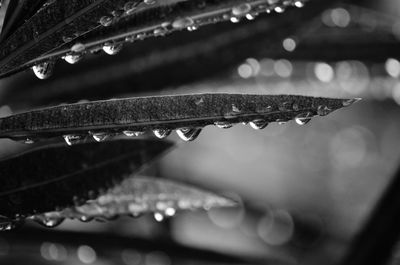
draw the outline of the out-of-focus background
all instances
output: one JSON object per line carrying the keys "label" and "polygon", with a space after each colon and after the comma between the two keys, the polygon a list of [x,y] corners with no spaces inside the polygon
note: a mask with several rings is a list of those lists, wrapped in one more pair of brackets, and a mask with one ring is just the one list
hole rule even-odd
{"label": "out-of-focus background", "polygon": [[[39,226],[32,224],[24,228],[15,237],[11,234],[0,235],[0,263],[16,264],[27,255],[32,264],[114,264],[137,265],[141,264],[204,263],[199,261],[181,259],[176,248],[167,253],[162,247],[152,252],[150,247],[140,251],[141,243],[107,248],[107,235],[135,238],[168,238],[187,246],[260,259],[266,258],[288,264],[337,264],[365,222],[399,165],[400,151],[397,146],[400,135],[400,125],[397,121],[400,111],[400,59],[394,51],[400,40],[400,2],[388,0],[366,1],[360,6],[337,5],[327,10],[313,22],[315,30],[301,38],[290,36],[282,40],[280,49],[276,49],[274,55],[266,58],[250,57],[232,69],[227,69],[224,75],[193,83],[176,86],[172,84],[160,91],[140,91],[140,84],[132,83],[132,91],[123,91],[122,96],[214,92],[281,94],[295,94],[330,97],[362,97],[362,101],[349,108],[339,110],[325,117],[319,117],[303,127],[291,122],[284,124],[271,124],[264,130],[256,131],[247,126],[239,125],[227,130],[207,126],[196,141],[183,144],[175,135],[168,138],[177,142],[177,147],[148,169],[145,174],[182,181],[223,192],[241,202],[238,208],[203,212],[178,213],[175,217],[158,224],[151,215],[135,219],[125,217],[107,223],[68,221],[53,230],[43,229],[42,240]],[[41,93],[52,93],[59,88],[65,95],[73,93],[75,67],[85,68],[102,61],[112,63],[116,76],[126,63],[126,56],[107,58],[103,55],[88,58],[78,66],[61,63],[53,78],[42,82],[36,80],[30,71],[0,81],[0,98],[3,115],[26,108],[18,99],[30,97],[39,98]],[[64,237],[70,233],[100,235],[95,245],[85,241],[84,237],[75,242],[72,237]],[[25,147],[8,140],[2,140],[0,152],[5,154]],[[94,80],[101,75],[103,69],[93,69],[80,78],[95,88]],[[135,43],[123,50],[126,55],[135,54]],[[50,97],[38,105],[62,103]],[[34,237],[23,241],[24,229]],[[106,89],[112,91],[113,87],[101,87],[100,94]],[[19,91],[18,95],[9,94],[12,89]],[[206,27],[198,31],[208,31]]]}

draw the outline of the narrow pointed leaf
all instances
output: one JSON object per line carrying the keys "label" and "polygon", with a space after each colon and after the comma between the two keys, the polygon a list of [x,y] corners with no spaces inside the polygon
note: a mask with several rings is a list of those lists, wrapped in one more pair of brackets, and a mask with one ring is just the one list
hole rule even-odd
{"label": "narrow pointed leaf", "polygon": [[[272,3],[267,0],[252,0],[245,3],[238,0],[202,0],[180,1],[169,1],[165,4],[161,1],[155,5],[150,5],[145,2],[121,0],[115,1],[100,0],[74,1],[73,2],[61,0],[52,2],[45,6],[26,23],[19,28],[0,45],[0,76],[6,76],[41,63],[47,60],[54,60],[67,55],[72,52],[81,54],[90,51],[98,51],[107,42],[115,43],[124,42],[128,39],[143,39],[149,37],[159,36],[177,30],[188,29],[193,30],[202,25],[231,20],[235,22],[246,16],[251,20],[260,13],[269,12],[276,9],[279,14],[291,6],[296,6],[295,1],[279,1]],[[75,44],[83,44],[82,49],[74,49]],[[131,3],[134,7],[127,10],[126,5]]]}
{"label": "narrow pointed leaf", "polygon": [[301,96],[281,95],[216,94],[196,94],[190,95],[142,97],[63,105],[17,114],[0,119],[0,137],[6,137],[17,140],[40,140],[52,137],[60,137],[64,135],[79,135],[83,137],[91,135],[97,140],[101,136],[107,135],[112,136],[127,131],[137,132],[152,131],[157,135],[160,130],[167,131],[184,128],[199,128],[209,125],[215,125],[222,128],[230,128],[234,123],[249,122],[262,119],[266,122],[283,122],[295,119],[299,115],[305,115],[310,118],[316,115],[324,116],[335,110],[351,104],[358,100],[319,98]]}
{"label": "narrow pointed leaf", "polygon": [[174,216],[177,211],[188,210],[197,210],[201,209],[206,210],[216,207],[231,207],[237,205],[234,201],[211,192],[207,191],[174,181],[149,177],[132,176],[125,179],[120,183],[99,195],[96,199],[89,200],[84,204],[80,206],[76,206],[56,212],[51,212],[37,215],[28,218],[37,221],[45,226],[49,224],[49,220],[64,220],[64,218],[78,219],[86,222],[95,218],[108,219],[113,219],[117,216],[122,215],[127,215],[138,216],[147,213],[154,213],[156,220],[161,221],[165,218]]}

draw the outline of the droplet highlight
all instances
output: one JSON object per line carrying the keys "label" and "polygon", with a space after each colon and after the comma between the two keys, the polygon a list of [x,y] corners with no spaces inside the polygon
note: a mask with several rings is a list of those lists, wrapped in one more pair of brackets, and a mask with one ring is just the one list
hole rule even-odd
{"label": "droplet highlight", "polygon": [[184,128],[176,130],[177,135],[184,141],[188,142],[189,141],[193,141],[198,137],[201,132],[201,128]]}

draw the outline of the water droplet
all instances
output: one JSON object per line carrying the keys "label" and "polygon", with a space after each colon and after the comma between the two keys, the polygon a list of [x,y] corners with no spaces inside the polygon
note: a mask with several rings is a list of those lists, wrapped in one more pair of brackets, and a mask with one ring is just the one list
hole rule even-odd
{"label": "water droplet", "polygon": [[11,220],[7,220],[5,221],[1,220],[0,223],[0,231],[9,231],[14,229],[21,224],[23,223],[21,222],[16,222]]}
{"label": "water droplet", "polygon": [[70,64],[74,64],[78,62],[83,58],[83,54],[67,54],[64,58],[65,61]]}
{"label": "water droplet", "polygon": [[155,213],[154,214],[154,219],[158,222],[162,222],[164,219],[164,215],[161,213],[157,213],[159,212]]}
{"label": "water droplet", "polygon": [[121,10],[115,10],[111,12],[112,16],[116,18],[121,17],[122,16],[124,12]]}
{"label": "water droplet", "polygon": [[46,213],[33,216],[32,219],[39,224],[48,228],[52,228],[56,227],[62,223],[65,219],[65,218],[61,216],[58,212],[49,212],[51,213]]}
{"label": "water droplet", "polygon": [[320,116],[325,116],[329,114],[332,110],[330,108],[325,105],[322,105],[318,106],[317,110],[317,114]]}
{"label": "water droplet", "polygon": [[73,39],[73,37],[67,36],[63,36],[62,38],[63,42],[67,43],[72,41]]}
{"label": "water droplet", "polygon": [[198,106],[204,103],[204,99],[201,97],[197,99],[196,99],[194,103]]}
{"label": "water droplet", "polygon": [[251,14],[247,14],[246,17],[248,20],[254,20],[256,18],[255,15]]}
{"label": "water droplet", "polygon": [[238,108],[240,107],[235,106],[237,105],[232,104],[232,111],[235,113],[239,113],[242,111]]}
{"label": "water droplet", "polygon": [[81,139],[82,141],[82,136],[78,135],[64,135],[63,137],[65,141],[67,144],[67,145],[71,146],[80,142]]}
{"label": "water droplet", "polygon": [[310,112],[306,112],[304,113],[298,114],[295,118],[296,123],[299,125],[304,125],[311,121],[311,120],[313,116],[314,115]]}
{"label": "water droplet", "polygon": [[241,4],[232,8],[232,14],[235,16],[244,16],[251,11],[251,5],[247,3],[243,3],[245,4]]}
{"label": "water droplet", "polygon": [[129,2],[127,2],[124,6],[124,10],[129,16],[132,13],[136,10],[136,3],[135,3],[131,1]]}
{"label": "water droplet", "polygon": [[101,17],[99,22],[102,26],[106,27],[110,26],[113,20],[111,17],[107,16],[102,16],[104,17]]}
{"label": "water droplet", "polygon": [[233,124],[227,121],[217,121],[219,122],[215,122],[214,125],[219,128],[222,129],[227,129],[233,127]]}
{"label": "water droplet", "polygon": [[167,32],[168,31],[164,28],[156,28],[158,29],[154,29],[153,33],[155,37],[156,36],[164,36]]}
{"label": "water droplet", "polygon": [[342,101],[342,105],[345,107],[347,107],[361,100],[361,98],[356,98],[352,99],[346,99]]}
{"label": "water droplet", "polygon": [[122,43],[118,44],[106,43],[105,45],[104,43],[103,50],[104,52],[110,55],[115,55],[122,50],[123,46],[123,44]]}
{"label": "water droplet", "polygon": [[45,79],[49,78],[52,74],[54,69],[55,63],[54,61],[47,61],[49,62],[44,62],[36,65],[32,67],[32,69],[35,75],[40,79]]}
{"label": "water droplet", "polygon": [[140,136],[144,134],[144,132],[138,131],[132,131],[127,130],[123,131],[123,134],[128,137],[136,137]]}
{"label": "water droplet", "polygon": [[167,208],[165,211],[165,215],[171,217],[175,215],[176,213],[176,209],[171,207]]}
{"label": "water droplet", "polygon": [[33,144],[36,142],[34,140],[30,138],[26,138],[24,141],[25,144]]}
{"label": "water droplet", "polygon": [[76,53],[80,53],[84,52],[86,48],[84,44],[81,43],[78,43],[74,44],[71,48],[71,52]]}
{"label": "water droplet", "polygon": [[90,216],[86,215],[82,215],[78,218],[81,222],[85,222],[86,223],[92,221],[94,218]]}
{"label": "water droplet", "polygon": [[284,9],[286,8],[278,6],[274,8],[274,11],[278,13],[282,13],[286,10]]}
{"label": "water droplet", "polygon": [[184,128],[176,130],[176,132],[180,138],[184,141],[192,141],[196,139],[199,135],[201,132],[201,128]]}
{"label": "water droplet", "polygon": [[95,141],[100,142],[104,141],[110,136],[106,133],[101,132],[99,133],[92,133],[92,136]]}
{"label": "water droplet", "polygon": [[179,18],[175,20],[172,24],[172,27],[176,29],[183,29],[188,27],[194,24],[194,23],[193,19],[189,17],[184,17],[186,18]]}
{"label": "water droplet", "polygon": [[148,5],[152,5],[156,3],[156,0],[144,0],[144,3]]}
{"label": "water droplet", "polygon": [[283,125],[287,123],[287,121],[278,119],[278,120],[275,121],[280,125]]}
{"label": "water droplet", "polygon": [[268,122],[266,120],[260,119],[256,119],[258,120],[254,120],[249,123],[252,128],[256,130],[260,130],[266,128],[268,126]]}
{"label": "water droplet", "polygon": [[187,30],[190,31],[194,31],[198,29],[198,26],[194,25],[187,27]]}
{"label": "water droplet", "polygon": [[294,4],[294,6],[298,7],[296,8],[300,8],[304,7],[304,2],[302,1],[295,1]]}
{"label": "water droplet", "polygon": [[157,130],[153,130],[153,133],[157,138],[162,139],[163,139],[169,136],[171,132],[171,130],[167,129],[155,129]]}
{"label": "water droplet", "polygon": [[230,19],[230,20],[232,23],[236,23],[240,22],[240,19],[236,17],[232,16]]}

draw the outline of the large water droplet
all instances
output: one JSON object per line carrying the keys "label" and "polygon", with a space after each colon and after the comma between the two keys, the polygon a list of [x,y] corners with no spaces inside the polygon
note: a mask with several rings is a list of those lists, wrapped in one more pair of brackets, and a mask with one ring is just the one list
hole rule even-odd
{"label": "large water droplet", "polygon": [[183,29],[188,27],[194,24],[194,23],[193,19],[189,17],[184,17],[186,18],[179,18],[175,20],[172,24],[172,27],[176,29]]}
{"label": "large water droplet", "polygon": [[55,63],[54,61],[47,61],[49,62],[44,62],[36,65],[32,67],[32,69],[35,75],[40,79],[45,79],[49,78],[52,74],[54,69]]}
{"label": "large water droplet", "polygon": [[64,135],[63,137],[64,139],[67,144],[67,145],[71,146],[75,144],[79,143],[82,138],[82,136],[78,135]]}
{"label": "large water droplet", "polygon": [[242,3],[244,4],[241,4],[232,8],[232,14],[235,16],[244,16],[251,11],[251,5],[247,3]]}
{"label": "large water droplet", "polygon": [[157,138],[162,139],[163,139],[169,136],[171,132],[171,130],[167,129],[155,129],[157,130],[153,130],[153,133]]}
{"label": "large water droplet", "polygon": [[258,120],[254,120],[249,123],[252,128],[256,130],[260,130],[266,128],[268,126],[268,122],[266,120],[260,119],[256,119]]}
{"label": "large water droplet", "polygon": [[78,62],[83,58],[83,54],[67,54],[64,58],[65,61],[70,64],[74,64]]}
{"label": "large water droplet", "polygon": [[123,47],[123,45],[122,43],[118,44],[106,43],[105,45],[104,43],[103,50],[104,52],[110,55],[114,55],[121,51]]}
{"label": "large water droplet", "polygon": [[223,129],[227,129],[233,127],[233,124],[227,121],[217,121],[219,122],[215,122],[214,125],[219,128]]}
{"label": "large water droplet", "polygon": [[184,141],[192,141],[196,139],[199,135],[201,132],[201,128],[184,128],[176,130],[176,132],[180,138]]}
{"label": "large water droplet", "polygon": [[304,113],[298,114],[295,118],[296,123],[299,125],[304,125],[311,121],[311,120],[313,116],[314,115],[310,112],[306,112]]}
{"label": "large water droplet", "polygon": [[106,133],[101,132],[99,133],[92,133],[92,136],[95,141],[100,142],[104,141],[110,136]]}
{"label": "large water droplet", "polygon": [[40,214],[33,216],[33,218],[32,219],[39,224],[48,228],[52,228],[56,227],[62,223],[65,219],[66,218],[62,217],[59,213],[55,212],[51,212],[49,213]]}

